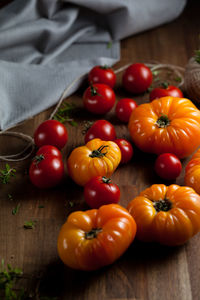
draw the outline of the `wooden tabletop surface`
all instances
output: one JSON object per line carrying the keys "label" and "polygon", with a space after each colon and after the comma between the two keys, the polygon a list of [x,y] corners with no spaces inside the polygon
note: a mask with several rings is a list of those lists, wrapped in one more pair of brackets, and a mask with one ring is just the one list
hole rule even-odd
{"label": "wooden tabletop surface", "polygon": [[[74,271],[64,266],[58,257],[56,245],[58,232],[70,211],[87,208],[83,198],[83,189],[72,182],[67,173],[61,185],[49,190],[39,190],[30,183],[27,173],[31,158],[24,161],[9,164],[17,170],[16,177],[7,185],[0,184],[0,258],[22,269],[25,277],[18,284],[31,292],[39,289],[42,295],[54,296],[58,299],[75,300],[116,300],[120,299],[139,300],[177,299],[183,300],[200,299],[200,233],[183,246],[173,248],[165,247],[154,244],[146,244],[135,241],[124,255],[112,265],[93,272]],[[181,16],[173,22],[128,38],[121,42],[121,61],[115,65],[115,69],[131,62],[148,62],[155,61],[173,64],[184,67],[199,45],[199,35],[200,21],[199,14],[200,4],[198,0],[190,0]],[[167,183],[155,175],[153,167],[156,156],[145,154],[134,148],[135,154],[130,164],[119,167],[112,177],[113,181],[119,185],[122,193],[120,203],[124,206],[141,191],[154,183]],[[84,120],[96,120],[82,109],[74,118],[78,123],[78,128],[66,124],[70,138],[67,145],[62,151],[64,161],[74,147],[84,143],[84,138],[81,132]],[[14,130],[32,135],[36,127],[50,115],[52,108],[17,126]],[[13,153],[23,148],[24,144],[21,140],[9,137],[1,137],[0,148],[0,153]],[[116,127],[118,138],[124,137],[130,139],[126,125],[122,125],[115,117],[113,111],[106,116]],[[81,90],[67,100],[82,108]],[[130,96],[120,88],[120,75],[119,73],[116,91],[117,99],[121,97]],[[36,227],[30,231],[23,228],[24,221],[37,220]],[[148,93],[135,99],[139,104],[148,100]],[[176,183],[183,185],[184,168]],[[19,212],[12,216],[12,209],[20,204]],[[0,167],[4,169],[5,163],[1,162]],[[183,167],[187,163],[188,159],[183,161]],[[8,194],[12,195],[12,200],[8,198]],[[73,202],[73,207],[69,204]]]}

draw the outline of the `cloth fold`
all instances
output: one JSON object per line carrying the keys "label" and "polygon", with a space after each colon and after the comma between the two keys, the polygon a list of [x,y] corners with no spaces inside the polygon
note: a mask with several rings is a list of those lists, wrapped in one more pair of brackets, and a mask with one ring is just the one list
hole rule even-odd
{"label": "cloth fold", "polygon": [[[109,0],[59,0],[16,0],[0,10],[0,129],[4,130],[34,115],[56,103],[63,91],[74,79],[90,70],[94,65],[103,64],[112,65],[120,59],[120,49],[119,40],[128,36],[170,21],[178,16],[184,8],[186,0]],[[78,82],[68,93],[73,93],[78,86]],[[112,41],[112,46],[108,47],[108,41]]]}

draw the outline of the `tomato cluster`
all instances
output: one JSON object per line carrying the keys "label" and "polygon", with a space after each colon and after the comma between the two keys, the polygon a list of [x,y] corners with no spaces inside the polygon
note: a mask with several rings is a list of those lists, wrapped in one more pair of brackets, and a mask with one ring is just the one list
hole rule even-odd
{"label": "tomato cluster", "polygon": [[[61,229],[58,238],[58,252],[62,261],[71,268],[85,270],[94,270],[112,263],[122,255],[136,237],[143,241],[153,241],[172,246],[183,244],[200,230],[200,197],[191,187],[183,187],[173,184],[167,187],[163,184],[155,184],[143,191],[129,203],[126,209],[119,205],[120,197],[120,188],[109,179],[120,163],[128,163],[133,155],[133,148],[130,142],[124,139],[117,138],[115,127],[108,121],[103,118],[93,123],[85,135],[85,145],[73,149],[67,160],[68,173],[75,183],[82,186],[85,201],[91,209],[86,211],[77,211],[70,214]],[[115,108],[115,114],[118,120],[127,124],[133,143],[142,151],[157,154],[154,167],[156,173],[165,180],[174,180],[180,175],[182,168],[180,158],[187,157],[200,145],[200,113],[190,100],[183,98],[183,93],[176,87],[165,85],[157,87],[150,94],[150,102],[139,105],[132,99],[128,98],[120,99]],[[34,137],[36,145],[40,147],[30,167],[30,178],[33,184],[41,188],[51,187],[59,183],[63,179],[64,169],[60,150],[66,144],[68,137],[66,129],[60,122],[50,120],[41,124],[36,131]],[[90,85],[83,94],[83,105],[91,113],[99,115],[109,112],[115,104],[115,94],[113,89],[116,82],[116,76],[113,70],[108,67],[95,66],[89,73],[88,80]],[[151,85],[153,78],[151,70],[143,64],[136,63],[128,67],[125,71],[122,78],[122,84],[125,89],[133,94],[144,93]],[[200,156],[198,152],[186,169],[187,173],[185,178],[186,184],[197,189],[200,171],[196,166]]]}

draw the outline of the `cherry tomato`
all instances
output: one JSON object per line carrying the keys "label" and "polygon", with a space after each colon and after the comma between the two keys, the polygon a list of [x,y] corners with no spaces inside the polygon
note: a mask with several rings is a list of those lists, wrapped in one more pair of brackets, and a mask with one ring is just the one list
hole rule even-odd
{"label": "cherry tomato", "polygon": [[109,122],[105,120],[98,120],[89,128],[85,136],[85,143],[86,143],[95,138],[100,138],[101,140],[108,141],[112,141],[116,138],[116,134],[114,126]]}
{"label": "cherry tomato", "polygon": [[175,179],[180,175],[182,168],[181,162],[180,161],[178,157],[173,154],[169,153],[163,153],[157,157],[155,164],[155,170],[158,175],[162,178],[164,179],[171,180]]}
{"label": "cherry tomato", "polygon": [[61,159],[60,158],[50,154],[43,154],[36,156],[31,164],[29,171],[29,176],[32,183],[36,186],[40,188],[49,188],[57,185],[62,180],[64,173],[64,165]]}
{"label": "cherry tomato", "polygon": [[116,82],[116,76],[113,70],[109,67],[105,65],[106,66],[96,66],[90,70],[88,77],[90,85],[91,84],[100,83],[105,84],[113,88]]}
{"label": "cherry tomato", "polygon": [[51,155],[57,157],[62,160],[62,155],[60,151],[55,147],[50,145],[45,145],[41,147],[40,147],[36,154],[37,156],[44,155]]}
{"label": "cherry tomato", "polygon": [[44,145],[51,145],[57,147],[58,149],[62,149],[65,145],[68,139],[68,135],[66,127],[63,124],[56,120],[47,120],[39,125],[34,134],[34,138],[35,144],[39,147],[43,146]]}
{"label": "cherry tomato", "polygon": [[83,96],[83,103],[85,108],[89,111],[95,114],[102,114],[106,113],[111,110],[114,105],[115,101],[115,95],[113,90],[108,86],[104,84],[94,84],[87,88]]}
{"label": "cherry tomato", "polygon": [[111,183],[111,179],[105,177],[99,176],[95,177],[94,177],[85,185],[84,190],[84,197],[87,204],[92,208],[98,208],[103,205],[115,203],[115,204],[119,202],[120,196],[120,191],[119,187],[115,184]]}
{"label": "cherry tomato", "polygon": [[115,111],[116,111],[116,114],[120,121],[121,120],[122,122],[126,122],[128,123],[130,116],[133,110],[138,106],[136,102],[134,100],[127,98],[123,98],[125,99],[122,99],[117,103]]}
{"label": "cherry tomato", "polygon": [[124,139],[117,139],[113,141],[119,146],[119,147],[121,151],[121,164],[126,163],[131,160],[131,159],[133,155],[133,148],[131,144],[131,143]]}
{"label": "cherry tomato", "polygon": [[125,70],[125,71],[123,75],[122,82],[125,89],[130,92],[135,94],[139,94],[145,92],[151,84],[153,78],[151,70],[145,65],[141,63],[136,63],[131,65]]}
{"label": "cherry tomato", "polygon": [[163,87],[155,88],[153,89],[150,94],[150,101],[154,100],[155,99],[167,96],[178,97],[183,98],[183,94],[181,90],[177,87],[176,86],[168,85],[167,83],[163,83],[162,86]]}

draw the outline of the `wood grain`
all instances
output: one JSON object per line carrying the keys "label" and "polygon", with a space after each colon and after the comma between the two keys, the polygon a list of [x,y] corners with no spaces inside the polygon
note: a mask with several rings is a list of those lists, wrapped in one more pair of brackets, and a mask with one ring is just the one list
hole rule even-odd
{"label": "wood grain", "polygon": [[[27,172],[30,163],[29,159],[20,163],[10,164],[17,169],[17,176],[7,185],[0,185],[0,258],[4,258],[6,262],[22,268],[27,277],[20,283],[27,289],[32,290],[40,277],[40,292],[46,295],[56,296],[60,299],[75,300],[145,300],[172,299],[183,300],[200,299],[200,257],[199,253],[200,243],[200,235],[195,236],[185,245],[181,247],[170,248],[154,244],[146,244],[136,241],[132,244],[126,253],[114,264],[94,272],[81,272],[72,270],[64,266],[58,258],[56,246],[57,236],[60,228],[69,213],[74,210],[88,208],[84,202],[82,188],[75,185],[67,175],[59,187],[49,190],[39,190],[30,184]],[[189,1],[183,14],[176,20],[170,23],[123,40],[121,44],[121,61],[115,65],[115,69],[129,62],[146,62],[155,61],[176,64],[184,67],[187,61],[199,44],[199,34],[200,22],[199,13],[200,5],[198,1]],[[113,181],[119,185],[122,193],[120,203],[124,206],[142,190],[153,183],[166,183],[156,176],[153,170],[155,156],[142,153],[136,149],[134,157],[130,164],[120,167],[112,177]],[[83,110],[81,97],[82,89],[66,101],[75,103],[81,110],[74,116],[79,124],[78,129],[66,124],[69,134],[69,143],[63,150],[64,161],[73,148],[78,145],[83,144],[84,138],[81,133],[84,120],[94,120],[94,118]],[[20,131],[32,135],[36,127],[50,115],[52,109],[50,109],[16,127],[16,131]],[[1,137],[0,146],[0,153],[12,153],[19,150],[24,146],[22,142],[14,138]],[[116,127],[118,137],[124,137],[130,139],[126,126],[117,121],[113,111],[106,116]],[[120,88],[121,75],[119,73],[116,91],[118,98],[131,96]],[[31,219],[37,221],[36,228],[32,230],[24,230],[23,223]],[[135,98],[139,104],[148,100],[148,94]],[[20,202],[19,214],[12,216],[12,209]],[[183,185],[184,169],[176,182]],[[13,201],[8,199],[8,194],[12,195]],[[183,161],[183,167],[187,163],[188,159]],[[75,205],[71,208],[69,203],[70,201]],[[6,163],[1,163],[0,168],[4,167]],[[44,204],[44,209],[38,206]]]}

